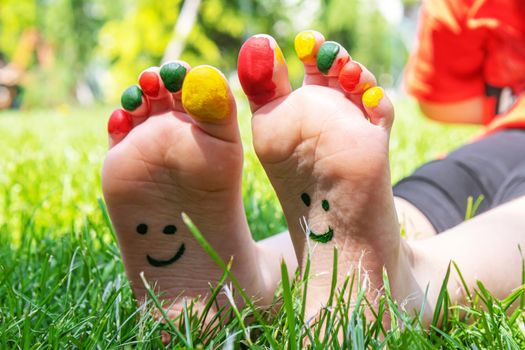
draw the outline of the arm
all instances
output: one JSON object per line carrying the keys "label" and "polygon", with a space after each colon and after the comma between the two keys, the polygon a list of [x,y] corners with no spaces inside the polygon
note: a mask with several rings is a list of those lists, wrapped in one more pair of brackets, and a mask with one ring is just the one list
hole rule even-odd
{"label": "arm", "polygon": [[424,115],[433,120],[448,123],[458,123],[479,124],[483,124],[483,113],[484,97],[479,96],[457,102],[444,102],[440,103],[418,100],[420,108]]}

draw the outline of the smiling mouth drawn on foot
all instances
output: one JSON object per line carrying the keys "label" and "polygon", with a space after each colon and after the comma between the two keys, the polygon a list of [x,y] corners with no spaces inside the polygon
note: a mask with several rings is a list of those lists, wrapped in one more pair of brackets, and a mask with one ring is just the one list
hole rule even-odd
{"label": "smiling mouth drawn on foot", "polygon": [[[318,234],[309,229],[309,238],[317,242],[324,243],[326,243],[332,240],[334,232],[332,227],[328,225],[328,229],[325,233],[321,234]],[[306,193],[302,193],[301,198],[304,204],[308,207],[311,205],[311,200],[310,196]],[[324,211],[328,211],[330,207],[329,202],[325,199],[323,199],[321,204]]]}
{"label": "smiling mouth drawn on foot", "polygon": [[[181,258],[185,251],[185,245],[181,244],[178,250],[172,258],[166,260],[162,260],[156,259],[147,254],[146,257],[149,264],[155,267],[162,267],[167,266],[172,264]],[[174,225],[168,225],[163,228],[163,233],[168,235],[172,235],[176,233],[177,229]],[[136,228],[137,233],[144,235],[148,232],[148,225],[141,223]]]}

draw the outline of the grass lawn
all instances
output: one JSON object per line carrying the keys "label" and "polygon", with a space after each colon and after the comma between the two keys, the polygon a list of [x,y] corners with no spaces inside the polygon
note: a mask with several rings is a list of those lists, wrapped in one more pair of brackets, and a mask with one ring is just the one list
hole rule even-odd
{"label": "grass lawn", "polygon": [[[301,309],[297,294],[301,287],[299,281],[290,289],[284,284],[278,295],[286,301],[276,316],[261,315],[265,319],[251,323],[245,322],[245,317],[253,312],[249,307],[240,310],[226,326],[209,329],[205,334],[208,343],[201,345],[204,338],[199,337],[198,322],[193,316],[180,330],[161,324],[151,317],[147,308],[137,308],[124,273],[115,239],[101,207],[100,171],[107,144],[105,129],[109,108],[74,109],[62,108],[54,111],[0,112],[0,349],[79,348],[162,348],[159,338],[160,330],[166,328],[173,334],[171,347],[221,347],[238,348],[246,345],[254,348],[285,347],[295,348],[303,343],[302,338],[310,336],[313,347],[324,348],[337,338],[337,329],[316,333],[301,325],[301,318],[293,312]],[[345,313],[343,305],[326,313],[326,324],[335,327],[333,321],[343,314],[346,346],[357,348],[412,348],[525,349],[525,334],[522,313],[505,316],[505,308],[510,300],[502,303],[492,301],[490,295],[482,293],[467,310],[469,323],[460,322],[458,307],[448,307],[443,330],[424,330],[385,298],[384,305],[394,317],[392,330],[385,332],[379,323],[364,323],[361,308]],[[416,166],[462,143],[477,131],[473,127],[444,127],[420,118],[412,102],[404,100],[398,103],[398,113],[391,144],[392,174],[394,181],[411,172]],[[241,120],[246,152],[244,179],[245,207],[254,237],[260,239],[285,229],[285,222],[275,195],[250,146],[249,118],[244,103],[240,105]],[[490,305],[483,310],[478,304]]]}

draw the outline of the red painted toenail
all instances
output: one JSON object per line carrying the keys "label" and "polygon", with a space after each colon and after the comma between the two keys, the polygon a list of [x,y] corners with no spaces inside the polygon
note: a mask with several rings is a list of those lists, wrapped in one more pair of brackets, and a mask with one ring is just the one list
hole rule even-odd
{"label": "red painted toenail", "polygon": [[152,97],[157,97],[159,93],[160,89],[159,79],[158,75],[154,72],[150,72],[146,71],[141,74],[139,78],[139,84],[145,94]]}
{"label": "red painted toenail", "polygon": [[362,70],[360,65],[352,61],[346,64],[342,69],[339,76],[339,81],[341,86],[345,92],[353,92],[359,84],[361,76]]}
{"label": "red painted toenail", "polygon": [[130,114],[122,109],[116,109],[111,115],[108,122],[108,133],[113,135],[116,134],[127,134],[132,128],[132,118]]}
{"label": "red painted toenail", "polygon": [[252,37],[245,42],[240,51],[238,62],[238,74],[240,82],[246,95],[256,104],[263,104],[269,101],[275,94],[276,86],[273,81],[274,57],[274,51],[270,45],[269,39],[265,37]]}

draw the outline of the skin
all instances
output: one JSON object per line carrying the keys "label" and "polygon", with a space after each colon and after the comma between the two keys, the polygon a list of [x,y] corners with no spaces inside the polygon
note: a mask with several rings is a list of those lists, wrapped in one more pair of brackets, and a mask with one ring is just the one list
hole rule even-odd
{"label": "skin", "polygon": [[429,118],[438,121],[448,123],[483,124],[483,119],[484,109],[483,111],[484,98],[480,96],[465,100],[451,103],[436,103],[425,101],[419,101],[419,105],[422,112]]}

